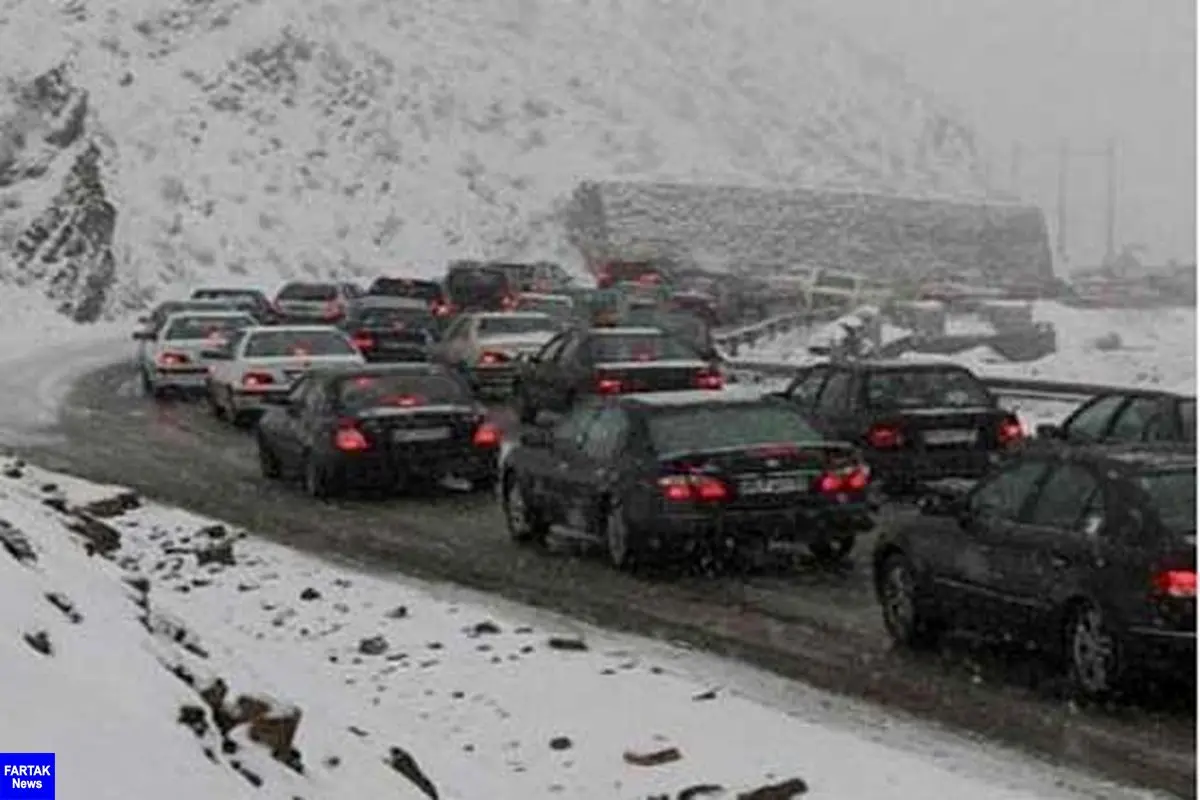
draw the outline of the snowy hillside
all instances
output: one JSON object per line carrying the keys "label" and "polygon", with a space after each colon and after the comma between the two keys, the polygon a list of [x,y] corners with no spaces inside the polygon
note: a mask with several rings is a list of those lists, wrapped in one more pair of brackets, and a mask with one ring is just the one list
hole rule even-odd
{"label": "snowy hillside", "polygon": [[61,307],[83,319],[164,286],[227,272],[270,283],[286,276],[413,266],[431,270],[449,257],[477,254],[566,256],[554,210],[582,178],[651,177],[745,183],[827,184],[954,196],[978,196],[982,186],[971,132],[896,74],[835,36],[795,4],[766,0],[695,5],[625,0],[601,3],[560,0],[418,0],[400,5],[361,0],[329,5],[312,0],[125,0],[0,0],[0,73],[11,77],[0,113],[0,241],[7,275],[42,287]]}

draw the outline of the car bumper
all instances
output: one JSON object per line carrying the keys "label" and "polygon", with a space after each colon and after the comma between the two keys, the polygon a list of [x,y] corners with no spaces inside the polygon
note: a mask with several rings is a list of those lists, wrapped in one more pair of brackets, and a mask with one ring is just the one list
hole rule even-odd
{"label": "car bumper", "polygon": [[701,540],[732,541],[761,540],[778,543],[811,544],[867,533],[875,527],[868,503],[845,504],[837,509],[800,507],[754,510],[727,510],[663,513],[644,520],[638,527],[645,530],[655,544],[667,546]]}
{"label": "car bumper", "polygon": [[193,367],[186,369],[167,369],[159,368],[154,371],[153,382],[156,388],[166,388],[190,391],[201,391],[207,386],[208,367]]}
{"label": "car bumper", "polygon": [[266,397],[279,398],[285,397],[292,391],[287,385],[274,389],[250,391],[236,390],[232,393],[235,414],[261,414],[271,404],[267,402]]}
{"label": "car bumper", "polygon": [[348,486],[388,486],[409,481],[418,477],[428,477],[436,479],[450,475],[466,480],[475,481],[494,478],[498,471],[499,448],[476,448],[468,445],[461,448],[439,450],[435,452],[338,454],[334,456],[331,465],[335,478]]}
{"label": "car bumper", "polygon": [[1145,626],[1127,628],[1124,646],[1126,660],[1132,667],[1166,671],[1175,674],[1182,675],[1184,670],[1191,670],[1194,676],[1196,667],[1196,632],[1192,630],[1174,630]]}

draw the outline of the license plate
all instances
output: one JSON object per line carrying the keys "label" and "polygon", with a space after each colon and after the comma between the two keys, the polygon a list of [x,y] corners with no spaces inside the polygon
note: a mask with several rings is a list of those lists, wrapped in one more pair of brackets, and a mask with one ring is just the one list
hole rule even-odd
{"label": "license plate", "polygon": [[811,476],[803,473],[796,473],[792,474],[763,476],[741,479],[738,484],[739,494],[746,495],[773,494],[789,494],[804,493],[808,491]]}
{"label": "license plate", "polygon": [[964,430],[957,429],[953,430],[936,430],[926,431],[923,436],[926,444],[935,445],[970,444],[975,442],[977,438],[977,432],[973,430]]}
{"label": "license plate", "polygon": [[401,442],[406,443],[436,441],[447,439],[451,434],[450,428],[444,427],[438,428],[399,430],[393,431],[392,438],[394,442]]}

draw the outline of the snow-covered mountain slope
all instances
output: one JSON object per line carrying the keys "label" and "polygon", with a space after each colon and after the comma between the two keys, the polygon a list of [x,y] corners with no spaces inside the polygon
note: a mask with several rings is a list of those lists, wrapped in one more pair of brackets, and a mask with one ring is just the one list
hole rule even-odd
{"label": "snow-covered mountain slope", "polygon": [[[154,0],[0,0],[0,74],[11,76],[0,121],[0,216],[5,278],[40,283],[63,307],[86,319],[91,308],[129,305],[166,285],[237,275],[267,284],[289,276],[410,268],[434,272],[447,258],[475,255],[568,256],[554,213],[579,180],[618,177],[851,186],[888,191],[977,197],[984,187],[971,132],[931,98],[827,29],[797,4],[774,0],[689,4],[644,0],[412,0],[403,4],[364,0]],[[35,255],[20,257],[18,243],[82,157],[75,174],[97,165],[101,179],[87,215],[51,213]],[[87,103],[77,120],[29,90],[55,66],[77,104]],[[103,210],[110,201],[117,211],[110,262]]]}

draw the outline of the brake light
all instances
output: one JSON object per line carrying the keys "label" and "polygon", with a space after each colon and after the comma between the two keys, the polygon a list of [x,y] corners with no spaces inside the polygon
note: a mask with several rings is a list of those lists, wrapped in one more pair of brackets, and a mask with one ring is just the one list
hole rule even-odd
{"label": "brake light", "polygon": [[500,430],[494,425],[490,423],[484,422],[479,425],[474,434],[472,441],[474,446],[484,448],[498,446],[502,438]]}
{"label": "brake light", "polygon": [[358,350],[367,350],[372,349],[375,345],[375,340],[368,332],[362,331],[358,331],[352,335],[352,343]]}
{"label": "brake light", "polygon": [[1000,446],[1005,447],[1011,446],[1020,443],[1025,437],[1025,431],[1020,421],[1014,415],[1010,415],[1000,422],[997,432],[997,440]]}
{"label": "brake light", "polygon": [[900,430],[894,425],[873,425],[868,431],[865,438],[868,445],[875,449],[895,449],[901,447],[904,442],[904,438]]}
{"label": "brake light", "polygon": [[516,309],[519,301],[516,297],[510,295],[506,295],[501,302],[502,309],[510,311]]}
{"label": "brake light", "polygon": [[704,370],[696,374],[694,381],[694,385],[697,389],[708,390],[719,390],[724,388],[724,379],[722,374],[716,370]]}
{"label": "brake light", "polygon": [[344,307],[340,300],[332,300],[325,303],[323,310],[322,315],[325,320],[333,320],[339,318],[343,313]]}
{"label": "brake light", "polygon": [[452,304],[436,301],[431,305],[433,315],[440,318],[451,315],[455,311],[455,307]]}
{"label": "brake light", "polygon": [[275,383],[273,375],[268,372],[247,372],[242,377],[242,384],[244,389],[251,390],[261,389],[265,387],[269,387]]}
{"label": "brake light", "polygon": [[719,503],[729,500],[729,490],[726,484],[719,479],[704,475],[674,475],[662,477],[658,481],[658,485],[664,499],[671,502],[694,502]]}
{"label": "brake light", "polygon": [[164,352],[159,355],[157,359],[158,365],[164,367],[179,366],[189,363],[188,355],[178,352]]}
{"label": "brake light", "polygon": [[360,452],[370,448],[370,444],[362,432],[358,429],[356,420],[350,419],[343,419],[338,421],[338,425],[334,435],[334,445],[337,450],[344,452]]}
{"label": "brake light", "polygon": [[485,351],[480,355],[478,363],[482,366],[492,366],[501,364],[510,360],[506,354],[492,351]]}
{"label": "brake light", "polygon": [[595,385],[595,390],[597,394],[605,395],[620,394],[624,388],[624,384],[620,379],[603,377],[597,379]]}
{"label": "brake light", "polygon": [[824,473],[817,479],[817,488],[820,493],[828,495],[834,495],[863,492],[870,482],[870,471],[866,465],[857,465],[849,468]]}
{"label": "brake light", "polygon": [[1174,598],[1196,598],[1196,574],[1194,570],[1177,569],[1179,570],[1167,570],[1154,574],[1152,584],[1156,593],[1163,596]]}

